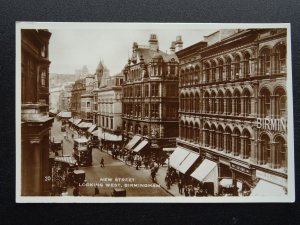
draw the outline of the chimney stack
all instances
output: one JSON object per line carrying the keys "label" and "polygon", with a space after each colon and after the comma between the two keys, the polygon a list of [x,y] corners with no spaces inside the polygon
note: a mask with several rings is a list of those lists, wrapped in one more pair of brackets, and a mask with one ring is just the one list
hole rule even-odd
{"label": "chimney stack", "polygon": [[175,44],[176,48],[176,52],[182,50],[183,46],[182,38],[180,34],[179,36],[176,37],[176,41]]}
{"label": "chimney stack", "polygon": [[157,35],[155,34],[151,34],[150,36],[149,43],[150,49],[157,51],[159,49],[158,44]]}
{"label": "chimney stack", "polygon": [[176,44],[175,43],[177,42],[173,41],[172,41],[171,45],[170,50],[171,53],[175,53]]}

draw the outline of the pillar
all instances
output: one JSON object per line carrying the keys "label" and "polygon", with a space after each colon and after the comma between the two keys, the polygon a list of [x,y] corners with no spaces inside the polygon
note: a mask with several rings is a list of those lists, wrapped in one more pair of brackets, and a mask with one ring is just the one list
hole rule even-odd
{"label": "pillar", "polygon": [[245,158],[245,145],[246,137],[244,136],[240,136],[241,140],[241,144],[240,155],[241,158]]}

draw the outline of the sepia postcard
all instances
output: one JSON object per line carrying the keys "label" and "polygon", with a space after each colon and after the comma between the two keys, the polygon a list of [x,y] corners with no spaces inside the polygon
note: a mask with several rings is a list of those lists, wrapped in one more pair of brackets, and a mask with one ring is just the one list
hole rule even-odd
{"label": "sepia postcard", "polygon": [[145,202],[173,203],[242,202],[295,202],[293,113],[290,24],[208,24],[186,23],[84,23],[16,22],[16,202],[100,203]]}

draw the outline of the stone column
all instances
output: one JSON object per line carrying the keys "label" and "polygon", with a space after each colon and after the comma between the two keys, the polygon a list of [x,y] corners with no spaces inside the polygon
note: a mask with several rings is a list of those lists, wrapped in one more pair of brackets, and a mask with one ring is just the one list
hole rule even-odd
{"label": "stone column", "polygon": [[214,110],[216,110],[215,113],[218,114],[219,114],[219,98],[216,97],[215,100],[216,109]]}
{"label": "stone column", "polygon": [[245,158],[245,154],[246,144],[245,146],[246,137],[244,136],[240,136],[241,140],[241,144],[240,155],[241,158]]}
{"label": "stone column", "polygon": [[228,114],[227,109],[227,101],[228,97],[224,97],[223,104],[224,102],[224,109],[223,114],[226,115]]}
{"label": "stone column", "polygon": [[229,153],[230,149],[228,147],[229,143],[228,145],[228,139],[229,133],[224,133],[224,137],[223,142],[224,140],[224,146],[226,153]]}
{"label": "stone column", "polygon": [[231,99],[232,105],[232,110],[231,115],[235,115],[236,114],[235,109],[236,105],[235,101],[236,97],[232,97]]}
{"label": "stone column", "polygon": [[270,108],[271,112],[270,115],[271,113],[271,118],[274,118],[272,119],[276,118],[276,95],[272,95],[270,96],[271,100],[271,110]]}
{"label": "stone column", "polygon": [[232,139],[232,152],[235,157],[237,155],[236,146],[237,148],[236,143],[237,135],[233,134],[231,135]]}
{"label": "stone column", "polygon": [[278,154],[276,150],[277,150],[276,148],[276,144],[279,144],[276,142],[270,142],[270,150],[271,158],[270,156],[271,160],[270,158],[271,169],[272,168],[276,169],[279,168],[278,158]]}

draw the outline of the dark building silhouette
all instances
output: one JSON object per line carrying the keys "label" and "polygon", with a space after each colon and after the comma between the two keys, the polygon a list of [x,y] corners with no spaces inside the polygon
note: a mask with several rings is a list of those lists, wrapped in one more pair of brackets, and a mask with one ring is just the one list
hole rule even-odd
{"label": "dark building silhouette", "polygon": [[50,62],[48,56],[48,46],[51,33],[47,30],[23,29],[21,32],[21,77],[22,81],[21,94],[21,114],[21,173],[21,195],[28,196],[33,196],[48,195],[51,185],[50,181],[46,182],[44,178],[50,175],[49,166],[49,141],[50,129],[54,118],[48,117],[49,105],[49,68]]}

